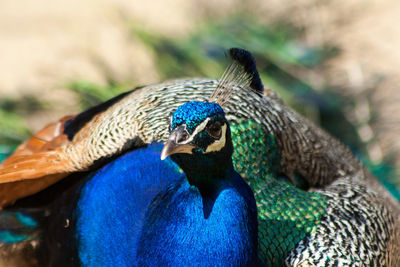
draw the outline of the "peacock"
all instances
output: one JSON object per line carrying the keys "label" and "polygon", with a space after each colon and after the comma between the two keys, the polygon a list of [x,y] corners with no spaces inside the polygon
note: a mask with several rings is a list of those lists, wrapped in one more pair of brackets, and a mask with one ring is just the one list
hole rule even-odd
{"label": "peacock", "polygon": [[[136,88],[74,116],[67,116],[47,126],[18,147],[14,153],[0,165],[0,204],[5,209],[1,212],[0,253],[3,264],[65,266],[104,266],[152,264],[189,265],[174,260],[192,258],[191,265],[243,264],[273,266],[358,266],[362,265],[393,266],[400,264],[400,206],[344,145],[288,107],[273,91],[264,88],[257,71],[254,58],[245,50],[233,48],[228,51],[232,61],[220,80],[202,78],[182,79]],[[194,216],[211,219],[215,209],[221,218],[215,220],[216,225],[203,225],[197,229],[199,236],[194,242],[202,242],[204,251],[182,249],[171,233],[179,233],[185,230],[185,220]],[[217,159],[219,170],[224,170],[231,177],[220,184],[211,186],[207,177],[213,173],[213,159],[207,157],[207,151],[221,154],[228,166]],[[234,216],[239,227],[228,231],[233,234],[228,238],[218,227],[219,220],[230,220]],[[221,195],[222,188],[229,188],[234,194],[226,196],[221,207],[217,205],[216,195]],[[195,190],[193,197],[177,202],[176,196],[185,191]],[[196,202],[185,218],[176,210],[189,207],[191,200]],[[212,257],[236,254],[227,261],[210,262]],[[223,144],[232,143],[232,152],[226,151],[217,136],[225,136]],[[207,235],[206,227],[212,227],[218,236]],[[210,121],[215,122],[213,115],[218,116],[217,123],[204,131]],[[257,209],[257,224],[254,217],[253,192]],[[227,241],[229,246],[222,246],[214,239]],[[196,142],[197,146],[188,146],[185,140]],[[159,142],[167,142],[162,152]],[[253,191],[242,183],[241,175]],[[223,110],[213,106],[216,101]],[[213,256],[203,258],[205,252]],[[186,146],[176,146],[184,142]]]}

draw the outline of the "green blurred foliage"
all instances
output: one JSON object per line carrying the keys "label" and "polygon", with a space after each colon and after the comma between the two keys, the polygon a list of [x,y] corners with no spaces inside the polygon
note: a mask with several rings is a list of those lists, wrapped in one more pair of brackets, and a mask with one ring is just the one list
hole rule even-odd
{"label": "green blurred foliage", "polygon": [[0,109],[0,143],[3,144],[14,143],[19,143],[25,139],[30,136],[30,132],[27,127],[25,121],[22,116],[18,115],[14,113],[5,111]]}
{"label": "green blurred foliage", "polygon": [[0,162],[10,153],[14,150],[17,145],[26,139],[32,134],[28,127],[26,123],[25,117],[29,114],[39,109],[44,109],[46,106],[46,104],[41,102],[36,98],[32,96],[25,96],[18,99],[12,99],[8,98],[0,99]]}
{"label": "green blurred foliage", "polygon": [[88,81],[84,81],[75,81],[68,84],[67,88],[76,93],[77,93],[82,110],[86,109],[90,107],[105,101],[121,93],[126,91],[129,87],[117,82],[110,80],[106,86],[100,86],[92,83]]}
{"label": "green blurred foliage", "polygon": [[24,117],[33,111],[39,109],[44,108],[45,104],[42,103],[32,96],[26,96],[19,99],[0,99],[0,162],[9,154],[15,149],[17,145],[26,139],[32,134],[27,125]]}
{"label": "green blurred foliage", "polygon": [[[137,28],[133,29],[134,34],[140,38],[153,52],[157,60],[159,71],[163,78],[167,78],[179,76],[191,76],[219,77],[226,65],[226,58],[223,53],[230,47],[241,47],[251,51],[258,61],[258,67],[261,73],[273,81],[279,86],[275,90],[287,90],[287,83],[293,82],[292,92],[300,90],[306,91],[310,89],[308,85],[289,74],[288,69],[294,67],[316,67],[325,59],[335,54],[335,48],[312,48],[304,46],[300,41],[301,32],[292,27],[279,25],[275,26],[269,26],[254,18],[244,14],[239,14],[223,20],[211,20],[202,25],[188,36],[183,39],[174,39],[151,33]],[[270,67],[280,74],[286,73],[287,77],[280,79],[269,73]]]}
{"label": "green blurred foliage", "polygon": [[399,179],[400,175],[399,170],[394,167],[394,163],[392,161],[394,155],[386,155],[385,160],[379,163],[372,162],[369,158],[359,154],[359,157],[363,163],[371,172],[385,187],[396,199],[400,201],[400,183]]}

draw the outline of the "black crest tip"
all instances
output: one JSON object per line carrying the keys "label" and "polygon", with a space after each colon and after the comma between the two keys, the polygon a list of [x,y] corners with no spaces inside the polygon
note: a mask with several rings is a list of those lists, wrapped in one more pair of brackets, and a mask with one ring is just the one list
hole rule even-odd
{"label": "black crest tip", "polygon": [[256,66],[256,62],[254,58],[250,52],[246,50],[239,48],[231,48],[228,50],[230,58],[233,60],[238,64],[242,66],[244,70],[251,78],[250,87],[254,90],[260,93],[264,93],[263,92],[264,87],[259,76],[258,70],[257,70]]}

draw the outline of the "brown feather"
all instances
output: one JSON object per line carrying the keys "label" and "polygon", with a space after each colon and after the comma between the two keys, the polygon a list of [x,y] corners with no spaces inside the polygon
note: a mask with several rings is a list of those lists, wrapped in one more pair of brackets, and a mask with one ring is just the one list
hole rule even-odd
{"label": "brown feather", "polygon": [[9,159],[6,164],[3,164],[0,169],[0,183],[12,182],[24,180],[29,179],[35,179],[39,178],[44,175],[53,174],[64,170],[64,166],[66,165],[57,153],[53,151],[49,152],[35,154],[29,155],[15,156]]}
{"label": "brown feather", "polygon": [[65,124],[69,120],[76,116],[67,116],[62,118],[57,122],[49,124],[42,129],[18,147],[15,152],[0,165],[0,209],[8,205],[12,204],[18,199],[38,192],[67,176],[69,164],[61,147],[69,143],[67,136],[63,133]]}
{"label": "brown feather", "polygon": [[58,121],[54,123],[50,123],[36,133],[34,135],[19,146],[17,148],[13,154],[0,165],[0,167],[3,165],[11,158],[18,155],[28,155],[36,153],[50,150],[60,146],[68,141],[67,136],[63,132],[65,123],[70,120],[76,117],[76,115],[71,116],[66,116],[62,118]]}
{"label": "brown feather", "polygon": [[43,176],[39,179],[27,180],[23,180],[15,182],[5,183],[0,184],[0,209],[7,206],[12,205],[15,201],[19,199],[36,193],[40,191],[57,182],[68,175],[66,172],[61,174],[57,174],[53,175]]}

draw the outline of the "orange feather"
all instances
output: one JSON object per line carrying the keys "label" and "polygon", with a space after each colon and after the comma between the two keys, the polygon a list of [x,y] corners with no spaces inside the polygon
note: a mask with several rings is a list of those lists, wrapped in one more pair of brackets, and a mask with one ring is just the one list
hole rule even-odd
{"label": "orange feather", "polygon": [[0,209],[6,206],[14,203],[18,199],[31,195],[40,191],[55,183],[69,174],[67,170],[69,162],[65,161],[61,147],[69,143],[67,136],[63,133],[65,124],[69,120],[76,116],[67,116],[60,119],[58,122],[52,123],[46,126],[18,147],[15,152],[0,165]]}

